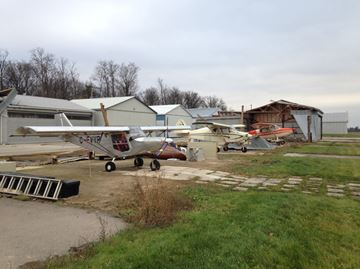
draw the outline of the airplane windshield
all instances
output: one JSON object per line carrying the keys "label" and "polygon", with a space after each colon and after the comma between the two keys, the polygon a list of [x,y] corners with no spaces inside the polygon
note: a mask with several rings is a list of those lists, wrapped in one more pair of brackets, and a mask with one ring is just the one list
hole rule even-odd
{"label": "airplane windshield", "polygon": [[121,133],[119,134],[111,135],[113,146],[114,149],[119,151],[124,152],[129,150],[129,146],[128,141],[126,135],[126,133]]}

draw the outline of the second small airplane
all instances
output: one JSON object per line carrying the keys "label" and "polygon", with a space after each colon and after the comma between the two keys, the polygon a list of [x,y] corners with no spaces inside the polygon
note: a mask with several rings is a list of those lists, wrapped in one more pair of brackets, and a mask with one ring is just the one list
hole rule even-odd
{"label": "second small airplane", "polygon": [[275,124],[263,123],[257,123],[252,125],[253,128],[257,128],[257,129],[249,131],[248,133],[253,136],[256,137],[261,137],[269,141],[269,142],[273,142],[279,144],[285,144],[285,141],[282,139],[294,133],[294,129],[292,128],[282,128]]}
{"label": "second small airplane", "polygon": [[221,146],[225,152],[228,150],[228,145],[231,143],[239,145],[243,153],[247,151],[247,145],[251,136],[251,135],[246,132],[242,132],[236,129],[237,128],[245,127],[242,125],[230,125],[211,122],[205,121],[198,121],[193,123],[193,125],[201,125],[205,126],[198,129],[192,130],[187,130],[177,131],[176,134],[191,141],[203,141],[216,142],[219,150]]}

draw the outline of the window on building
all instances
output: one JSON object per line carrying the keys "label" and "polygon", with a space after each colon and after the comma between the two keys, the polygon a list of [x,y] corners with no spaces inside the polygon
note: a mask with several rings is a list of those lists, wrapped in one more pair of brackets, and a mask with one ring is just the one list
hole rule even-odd
{"label": "window on building", "polygon": [[54,119],[54,114],[44,113],[40,113],[22,112],[8,112],[8,117],[13,118],[31,118],[48,119]]}

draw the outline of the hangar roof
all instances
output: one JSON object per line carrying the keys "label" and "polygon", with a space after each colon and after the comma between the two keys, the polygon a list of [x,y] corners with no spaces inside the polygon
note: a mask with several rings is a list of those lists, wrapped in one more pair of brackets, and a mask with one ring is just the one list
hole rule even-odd
{"label": "hangar roof", "polygon": [[256,113],[256,111],[261,111],[267,108],[277,104],[284,105],[293,110],[309,110],[316,111],[322,114],[324,113],[319,109],[311,106],[309,106],[300,104],[284,100],[281,99],[281,100],[271,102],[271,103],[246,111],[246,113],[252,113],[252,112]]}
{"label": "hangar roof", "polygon": [[70,101],[72,102],[85,107],[89,109],[96,110],[100,110],[100,103],[104,103],[103,104],[106,110],[107,109],[114,106],[122,103],[133,98],[136,98],[133,96],[126,96],[122,97],[107,97],[101,98],[81,99],[74,99]]}
{"label": "hangar roof", "polygon": [[9,105],[9,107],[16,107],[31,108],[44,109],[59,110],[76,111],[87,112],[91,112],[91,110],[87,109],[87,108],[69,101],[68,100],[51,98],[34,96],[20,95],[16,95]]}

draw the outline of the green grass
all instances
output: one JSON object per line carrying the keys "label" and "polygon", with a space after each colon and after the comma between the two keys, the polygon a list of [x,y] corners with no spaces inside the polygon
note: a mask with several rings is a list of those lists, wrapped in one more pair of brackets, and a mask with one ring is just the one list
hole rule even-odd
{"label": "green grass", "polygon": [[318,177],[338,182],[360,181],[360,159],[342,159],[299,157],[286,157],[278,155],[273,156],[262,156],[242,158],[231,168],[232,172],[251,176],[264,175],[281,178],[291,176]]}
{"label": "green grass", "polygon": [[323,134],[324,137],[344,137],[349,138],[353,137],[357,138],[358,136],[360,139],[360,132],[350,132],[346,134]]}
{"label": "green grass", "polygon": [[49,268],[145,268],[152,269],[171,268],[175,269],[192,268],[267,268],[360,268],[360,203],[349,199],[337,199],[320,196],[309,196],[302,194],[293,194],[269,192],[249,192],[243,193],[220,190],[210,191],[206,188],[196,187],[187,192],[199,203],[196,210],[184,213],[181,220],[169,227],[161,229],[157,228],[147,229],[132,228],[102,243],[98,243],[85,258],[62,258],[54,264],[49,263]]}
{"label": "green grass", "polygon": [[304,145],[288,148],[288,152],[300,153],[311,154],[320,154],[335,155],[356,156],[360,156],[360,143],[359,146],[353,146],[355,145],[349,146],[339,146],[336,144],[331,145],[313,144],[306,144],[308,145]]}
{"label": "green grass", "polygon": [[264,175],[277,178],[285,178],[291,176],[314,177],[320,177],[330,181],[339,182],[360,181],[360,159],[341,159],[329,158],[307,157],[288,157],[283,155],[288,152],[305,153],[332,154],[345,155],[360,155],[360,148],[351,146],[346,146],[340,147],[335,144],[328,145],[312,144],[304,144],[300,145],[296,144],[295,146],[291,146],[281,147],[267,152],[263,155],[222,155],[221,158],[231,160],[227,168],[232,173],[250,176]]}

